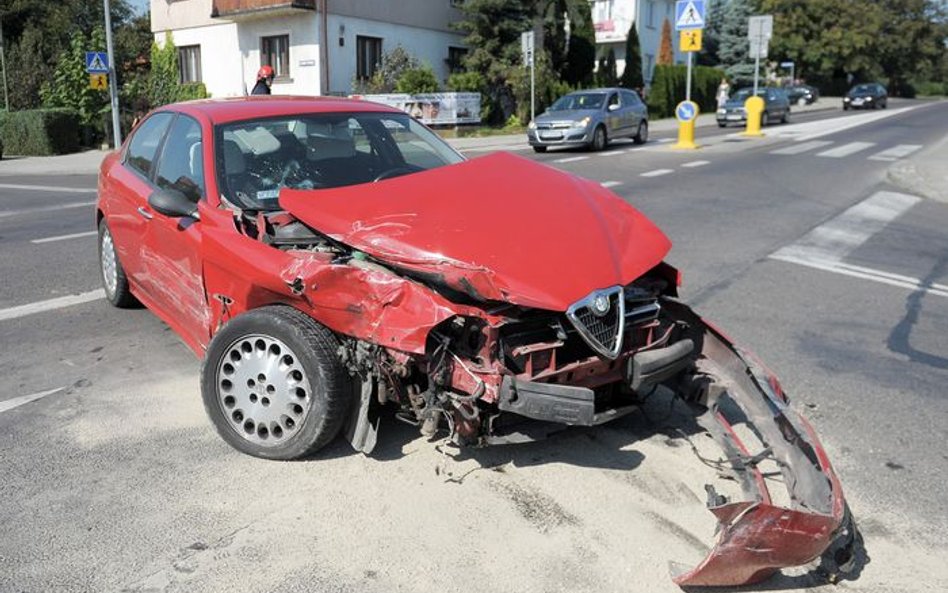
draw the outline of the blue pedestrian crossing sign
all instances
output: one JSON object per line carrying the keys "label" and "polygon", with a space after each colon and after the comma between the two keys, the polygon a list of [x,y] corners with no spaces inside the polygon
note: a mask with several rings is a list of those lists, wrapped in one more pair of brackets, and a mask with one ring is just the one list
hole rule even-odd
{"label": "blue pedestrian crossing sign", "polygon": [[699,110],[697,104],[691,101],[683,101],[677,105],[675,112],[677,119],[681,122],[688,122],[693,120],[697,117]]}
{"label": "blue pedestrian crossing sign", "polygon": [[702,29],[705,27],[705,0],[679,0],[676,4],[676,10],[675,29],[679,31],[683,30]]}
{"label": "blue pedestrian crossing sign", "polygon": [[85,56],[86,68],[87,73],[94,74],[105,74],[109,72],[108,57],[106,52],[86,52]]}

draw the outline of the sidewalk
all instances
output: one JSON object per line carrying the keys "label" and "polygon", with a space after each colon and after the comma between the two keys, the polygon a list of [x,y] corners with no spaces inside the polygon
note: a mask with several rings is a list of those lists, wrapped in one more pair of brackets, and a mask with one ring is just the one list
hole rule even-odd
{"label": "sidewalk", "polygon": [[[83,152],[66,155],[43,157],[34,157],[4,156],[0,163],[0,177],[9,176],[80,175],[97,175],[102,159],[109,153],[106,151],[88,150]],[[514,134],[480,137],[447,139],[446,141],[457,150],[500,150],[527,147],[525,133]],[[840,99],[833,97],[823,97],[814,104],[801,107],[794,106],[791,113],[800,113],[834,109],[838,109],[841,104]],[[650,122],[650,132],[664,132],[676,130],[678,123],[673,117]],[[697,121],[697,128],[716,126],[715,113],[701,114]]]}

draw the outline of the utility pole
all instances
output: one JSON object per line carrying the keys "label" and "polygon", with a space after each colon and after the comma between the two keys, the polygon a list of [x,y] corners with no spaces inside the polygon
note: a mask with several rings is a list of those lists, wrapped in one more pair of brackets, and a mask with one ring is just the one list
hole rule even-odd
{"label": "utility pole", "polygon": [[3,36],[2,17],[0,17],[0,68],[2,68],[3,87],[4,95],[5,110],[9,113],[9,106],[8,89],[5,62],[5,46]]}
{"label": "utility pole", "polygon": [[121,146],[122,140],[122,135],[120,125],[118,94],[116,72],[112,36],[112,31],[109,0],[103,0],[109,69],[109,76],[113,130],[114,148],[117,149]]}

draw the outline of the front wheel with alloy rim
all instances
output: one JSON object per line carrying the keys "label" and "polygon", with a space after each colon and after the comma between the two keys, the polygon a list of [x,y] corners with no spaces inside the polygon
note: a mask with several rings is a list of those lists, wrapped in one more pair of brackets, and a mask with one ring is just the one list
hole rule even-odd
{"label": "front wheel with alloy rim", "polygon": [[120,308],[130,308],[138,305],[138,301],[131,293],[127,278],[119,260],[113,238],[106,222],[104,218],[98,224],[98,249],[100,274],[107,300],[114,306]]}
{"label": "front wheel with alloy rim", "polygon": [[633,138],[635,144],[643,144],[647,142],[648,138],[648,122],[643,120],[639,124],[636,135]]}
{"label": "front wheel with alloy rim", "polygon": [[607,145],[608,141],[604,127],[600,125],[596,127],[590,146],[590,149],[597,152],[605,149]]}
{"label": "front wheel with alloy rim", "polygon": [[293,460],[313,454],[335,438],[347,417],[352,397],[351,379],[338,358],[339,341],[331,331],[300,311],[287,306],[272,306],[250,311],[229,321],[211,340],[202,365],[201,378],[202,396],[206,411],[222,438],[235,448],[250,455],[274,460]]}

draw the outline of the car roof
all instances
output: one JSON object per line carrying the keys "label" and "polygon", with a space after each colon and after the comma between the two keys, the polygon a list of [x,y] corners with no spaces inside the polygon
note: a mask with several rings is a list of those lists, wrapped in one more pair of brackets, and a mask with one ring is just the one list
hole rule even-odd
{"label": "car roof", "polygon": [[334,97],[296,96],[249,96],[243,97],[198,100],[172,104],[162,107],[157,111],[174,111],[205,119],[215,124],[252,119],[284,116],[305,113],[382,112],[404,114],[404,112],[389,106],[358,99]]}
{"label": "car roof", "polygon": [[583,89],[570,92],[569,95],[589,93],[603,93],[623,91],[633,91],[633,89],[628,89],[617,87],[603,87],[601,88]]}

